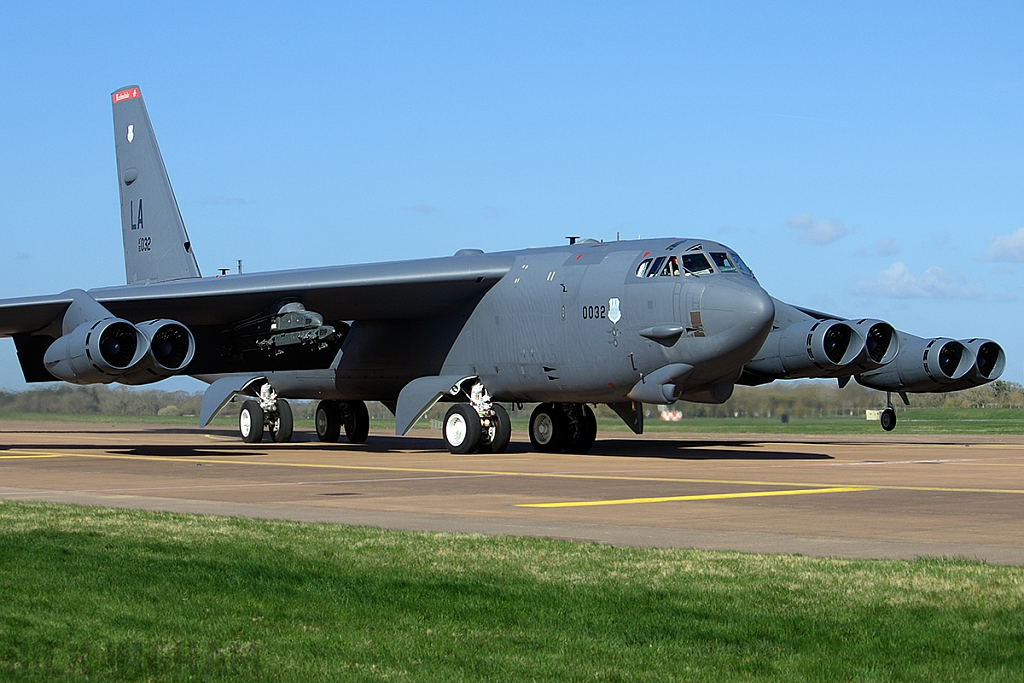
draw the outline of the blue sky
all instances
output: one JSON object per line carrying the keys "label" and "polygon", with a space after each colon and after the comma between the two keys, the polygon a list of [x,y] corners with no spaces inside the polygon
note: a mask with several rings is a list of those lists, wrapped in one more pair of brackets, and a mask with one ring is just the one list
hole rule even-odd
{"label": "blue sky", "polygon": [[[994,338],[1008,351],[1007,380],[1024,380],[1019,291],[1024,275],[1024,5],[1017,3],[387,3],[79,3],[0,4],[0,295],[7,298],[124,282],[109,93],[125,84],[141,85],[198,261],[207,276],[242,259],[248,271],[448,255],[465,246],[492,251],[561,243],[569,234],[597,237],[693,236],[723,240],[743,256],[768,291],[783,300],[851,317],[880,317],[915,335]],[[10,339],[0,342],[0,388],[24,387]]]}

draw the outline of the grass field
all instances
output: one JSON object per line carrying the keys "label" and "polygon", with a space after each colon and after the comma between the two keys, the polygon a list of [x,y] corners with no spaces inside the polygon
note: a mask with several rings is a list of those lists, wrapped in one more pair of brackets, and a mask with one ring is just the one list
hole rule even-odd
{"label": "grass field", "polygon": [[877,562],[629,548],[519,538],[407,533],[358,528],[6,502],[0,504],[0,679],[14,681],[216,680],[601,681],[873,681],[1024,681],[1024,569],[954,561]]}
{"label": "grass field", "polygon": [[[877,421],[868,421],[862,417],[791,418],[786,425],[778,419],[759,418],[688,418],[678,422],[662,422],[652,408],[652,416],[646,419],[645,432],[663,434],[712,433],[811,434],[883,434]],[[895,434],[1024,434],[1024,409],[932,409],[922,408],[899,412]],[[103,415],[68,415],[45,413],[0,413],[0,420],[18,420],[167,425],[197,427],[197,418],[193,416],[170,417]],[[599,434],[630,433],[628,427],[618,419],[610,418],[599,421]],[[371,429],[394,431],[394,419],[375,419],[371,421]],[[221,414],[212,425],[219,427],[235,427],[236,415]],[[523,435],[529,426],[526,418],[513,419],[513,429]],[[313,420],[296,419],[297,429],[313,430]],[[430,420],[417,422],[416,430],[431,430]]]}

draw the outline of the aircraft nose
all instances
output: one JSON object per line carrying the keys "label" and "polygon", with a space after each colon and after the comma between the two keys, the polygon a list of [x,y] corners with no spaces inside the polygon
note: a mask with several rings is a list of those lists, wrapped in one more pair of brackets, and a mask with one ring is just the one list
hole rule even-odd
{"label": "aircraft nose", "polygon": [[700,304],[705,331],[708,336],[726,334],[736,337],[735,344],[739,347],[755,340],[759,348],[769,331],[774,320],[775,309],[773,300],[756,282],[731,278],[720,277],[707,283],[702,295]]}

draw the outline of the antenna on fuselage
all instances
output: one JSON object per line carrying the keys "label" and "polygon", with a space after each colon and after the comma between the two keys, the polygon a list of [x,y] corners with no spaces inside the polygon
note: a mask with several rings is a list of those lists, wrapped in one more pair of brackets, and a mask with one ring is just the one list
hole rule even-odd
{"label": "antenna on fuselage", "polygon": [[579,236],[565,236],[567,237],[565,238],[569,240],[569,245],[572,245],[577,244],[576,243],[579,238]]}

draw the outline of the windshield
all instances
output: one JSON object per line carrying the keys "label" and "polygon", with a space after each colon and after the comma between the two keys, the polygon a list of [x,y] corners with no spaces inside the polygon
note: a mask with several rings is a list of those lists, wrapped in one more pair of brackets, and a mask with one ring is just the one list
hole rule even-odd
{"label": "windshield", "polygon": [[688,274],[697,275],[697,276],[714,273],[714,271],[706,256],[702,252],[686,253],[682,257],[684,271]]}

